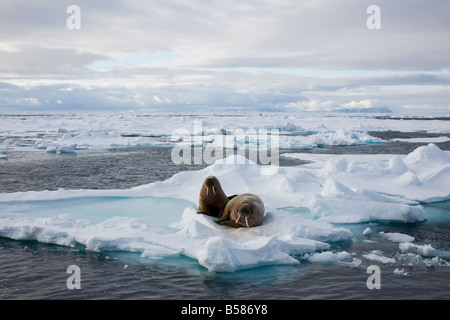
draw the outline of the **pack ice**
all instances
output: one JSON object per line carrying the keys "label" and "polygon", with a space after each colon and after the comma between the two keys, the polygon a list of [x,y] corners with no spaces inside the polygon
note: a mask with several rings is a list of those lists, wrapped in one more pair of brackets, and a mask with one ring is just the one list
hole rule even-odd
{"label": "pack ice", "polygon": [[[211,271],[227,272],[264,265],[301,263],[295,256],[329,249],[331,243],[351,239],[353,235],[347,228],[337,227],[332,223],[357,223],[367,221],[398,221],[406,223],[425,220],[427,216],[419,202],[450,200],[450,153],[432,144],[419,148],[406,156],[400,156],[359,158],[355,156],[331,156],[306,166],[273,168],[261,166],[239,156],[231,156],[199,171],[186,171],[175,175],[170,179],[125,190],[65,190],[0,194],[0,236],[15,239],[29,239],[68,246],[83,245],[89,251],[121,250],[141,253],[142,257],[155,259],[182,255],[198,260],[199,264]],[[214,223],[214,218],[197,213],[198,194],[204,178],[210,174],[218,177],[226,194],[252,192],[261,196],[267,208],[263,225],[253,228],[234,229]],[[83,207],[82,202],[90,204]]]}

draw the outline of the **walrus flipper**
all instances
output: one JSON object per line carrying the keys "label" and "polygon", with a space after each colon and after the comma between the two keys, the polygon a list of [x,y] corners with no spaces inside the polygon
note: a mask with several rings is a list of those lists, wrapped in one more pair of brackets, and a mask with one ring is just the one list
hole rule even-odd
{"label": "walrus flipper", "polygon": [[221,225],[225,225],[230,227],[239,228],[243,226],[240,225],[235,223],[234,221],[230,220],[226,220],[222,221],[218,220],[215,220],[215,222]]}
{"label": "walrus flipper", "polygon": [[[198,208],[197,213],[198,214],[203,214],[214,217],[220,217],[219,215],[214,212],[206,212],[200,211]],[[221,210],[220,213],[222,212]]]}

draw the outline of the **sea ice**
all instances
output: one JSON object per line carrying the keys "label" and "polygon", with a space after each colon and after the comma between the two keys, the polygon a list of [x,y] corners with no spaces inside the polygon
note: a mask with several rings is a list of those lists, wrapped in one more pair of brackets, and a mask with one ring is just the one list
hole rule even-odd
{"label": "sea ice", "polygon": [[42,149],[50,153],[69,153],[76,152],[76,150],[91,149],[99,150],[106,149],[110,149],[116,147],[145,146],[160,145],[167,145],[166,142],[157,141],[155,138],[149,137],[125,137],[116,132],[112,132],[94,131],[91,130],[85,131],[73,135],[70,133],[64,133],[62,137],[55,141],[44,139],[40,139],[35,142],[35,149]]}
{"label": "sea ice", "polygon": [[369,228],[371,227],[367,227],[362,233],[363,235],[368,236],[372,235],[373,233],[373,231]]}
{"label": "sea ice", "polygon": [[408,274],[407,270],[406,273],[403,267],[402,269],[396,268],[393,272],[394,274],[407,276]]}
{"label": "sea ice", "polygon": [[351,256],[348,252],[344,251],[338,252],[327,251],[323,252],[320,252],[314,253],[309,256],[308,261],[313,262],[333,262],[345,260],[346,260],[352,257]]}
{"label": "sea ice", "polygon": [[400,243],[409,243],[415,241],[415,238],[409,235],[400,233],[390,233],[380,232],[380,235],[390,241]]}
{"label": "sea ice", "polygon": [[399,248],[402,253],[415,253],[421,256],[436,256],[437,254],[437,250],[430,245],[419,245],[407,242],[405,243],[399,243]]}
{"label": "sea ice", "polygon": [[379,262],[384,264],[387,263],[395,263],[396,261],[396,259],[394,258],[390,258],[383,255],[381,251],[377,250],[374,250],[369,253],[361,255],[367,259],[371,261]]}
{"label": "sea ice", "polygon": [[[432,144],[418,148],[406,156],[392,155],[354,155],[294,154],[290,153],[284,155],[313,162],[302,167],[321,174],[325,180],[329,179],[340,186],[341,194],[330,194],[324,196],[338,201],[340,197],[356,199],[358,193],[362,200],[369,200],[377,195],[388,195],[383,202],[395,202],[399,204],[416,205],[420,202],[436,202],[450,199],[450,151],[445,151]],[[425,217],[421,211],[420,206],[416,206],[412,213],[416,218]],[[375,191],[372,195],[363,196],[360,192]],[[408,220],[406,215],[402,220]],[[318,179],[320,174],[315,174]]]}
{"label": "sea ice", "polygon": [[358,267],[362,262],[360,258],[355,258],[349,253],[345,251],[340,251],[336,252],[332,251],[325,251],[323,252],[316,252],[305,256],[307,261],[313,263],[338,263],[336,264],[352,267]]}
{"label": "sea ice", "polygon": [[[155,259],[183,255],[198,260],[199,264],[212,271],[231,271],[271,264],[297,264],[296,255],[311,254],[309,261],[333,260],[355,264],[347,254],[328,251],[332,242],[352,239],[352,234],[347,228],[337,227],[331,223],[356,223],[374,221],[397,221],[406,223],[426,220],[427,216],[419,201],[429,202],[450,199],[450,153],[432,144],[418,148],[407,156],[391,155],[358,157],[354,155],[327,156],[321,155],[309,155],[321,160],[309,165],[294,167],[278,167],[272,172],[236,154],[218,161],[202,170],[181,172],[169,179],[125,190],[79,190],[35,191],[0,194],[0,236],[15,239],[25,239],[70,246],[81,244],[91,251],[120,250],[140,252],[142,256]],[[215,224],[213,218],[196,213],[200,185],[208,174],[218,177],[227,195],[249,192],[257,193],[263,200],[267,208],[265,222],[260,227],[235,229]],[[95,214],[79,212],[67,214],[62,203],[89,198],[94,202],[104,201],[106,197],[125,198],[132,202],[147,197],[164,198],[168,201],[183,200],[190,204],[172,211],[167,218],[160,206],[146,207],[149,218],[125,206],[121,213],[102,202]],[[89,148],[102,140],[110,147],[119,140],[123,144],[132,141],[113,133],[96,133],[74,136],[64,131],[61,144],[42,144],[43,148],[77,145]],[[430,246],[413,244],[405,235],[387,235],[399,242],[399,250],[404,254],[436,255],[436,250]],[[56,214],[44,217],[34,215],[31,203],[39,203],[40,213],[47,208]],[[365,258],[387,260],[379,254],[372,252]],[[342,131],[343,136],[361,140],[365,138]],[[305,213],[299,214],[286,208],[300,208]],[[60,203],[61,212],[55,212],[55,203]],[[164,221],[164,225],[156,225],[155,221]],[[144,144],[154,142],[145,138]],[[16,143],[6,139],[8,145]],[[92,138],[97,143],[89,144]],[[131,143],[140,143],[138,139]]]}
{"label": "sea ice", "polygon": [[[273,113],[265,115],[245,114],[236,115],[234,114],[220,116],[220,126],[214,114],[198,116],[192,115],[166,114],[142,115],[135,113],[113,114],[105,113],[106,114],[68,114],[39,116],[34,114],[26,117],[0,116],[0,136],[13,136],[14,138],[5,140],[2,145],[9,148],[18,148],[22,149],[30,144],[23,145],[15,140],[23,138],[34,142],[34,149],[57,152],[68,146],[76,145],[76,150],[85,149],[106,149],[125,146],[144,146],[190,142],[192,135],[197,135],[201,143],[209,147],[224,146],[236,142],[238,148],[246,148],[261,147],[261,140],[248,136],[248,144],[243,137],[247,131],[256,132],[260,130],[275,130],[280,132],[280,149],[287,149],[293,148],[307,149],[330,145],[353,145],[383,142],[382,140],[368,135],[364,126],[354,127],[352,122],[343,122],[349,118],[343,117],[315,117],[307,118],[294,115],[278,114]],[[337,120],[345,127],[335,127]],[[229,139],[222,140],[225,133]],[[200,122],[200,127],[194,124]],[[152,137],[159,137],[163,139],[156,139]],[[372,124],[368,127],[373,128]]]}
{"label": "sea ice", "polygon": [[449,141],[450,139],[448,136],[442,136],[438,137],[434,137],[416,138],[404,138],[406,139],[398,138],[392,140],[394,141],[404,142],[417,143],[440,143]]}
{"label": "sea ice", "polygon": [[[152,225],[142,219],[127,217],[111,217],[99,223],[92,223],[84,219],[74,219],[67,213],[48,218],[27,216],[15,217],[10,215],[0,219],[0,236],[7,237],[12,239],[31,240],[68,246],[74,246],[78,243],[93,251],[120,250],[142,253],[142,257],[159,258],[171,256],[185,255],[198,260],[200,264],[212,271],[232,272],[236,270],[270,264],[296,264],[300,263],[292,255],[328,249],[330,245],[317,239],[336,241],[349,239],[352,235],[347,229],[334,227],[327,224],[311,221],[286,213],[269,213],[273,217],[261,226],[250,229],[234,229],[215,224],[212,217],[198,214],[195,207],[187,207],[182,215],[182,220],[171,224],[180,231],[171,232]],[[279,214],[281,222],[276,218]]]}
{"label": "sea ice", "polygon": [[411,206],[407,204],[391,202],[392,200],[381,195],[361,190],[356,192],[340,183],[328,178],[325,183],[320,194],[317,194],[311,203],[311,211],[316,218],[336,223],[355,223],[380,220],[389,221],[412,222],[425,220],[427,216],[426,213],[421,206]]}

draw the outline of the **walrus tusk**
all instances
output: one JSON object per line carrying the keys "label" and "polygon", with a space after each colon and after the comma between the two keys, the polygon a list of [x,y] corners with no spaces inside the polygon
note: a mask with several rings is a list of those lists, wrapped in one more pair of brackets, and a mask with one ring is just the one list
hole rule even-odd
{"label": "walrus tusk", "polygon": [[206,190],[206,196],[208,196],[208,190],[209,190],[208,186],[205,186]]}
{"label": "walrus tusk", "polygon": [[240,218],[240,213],[238,213],[237,219],[235,221],[236,225],[237,224]]}
{"label": "walrus tusk", "polygon": [[247,215],[246,217],[245,215],[245,220],[247,228],[249,228],[248,221]]}
{"label": "walrus tusk", "polygon": [[216,195],[215,189],[213,185],[212,188],[214,195]]}

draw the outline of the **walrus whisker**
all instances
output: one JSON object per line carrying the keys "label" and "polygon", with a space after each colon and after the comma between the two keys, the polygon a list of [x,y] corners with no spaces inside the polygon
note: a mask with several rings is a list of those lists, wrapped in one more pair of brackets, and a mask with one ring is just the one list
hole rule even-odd
{"label": "walrus whisker", "polygon": [[247,215],[246,217],[245,215],[245,220],[247,228],[249,228],[248,219]]}

